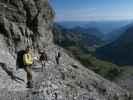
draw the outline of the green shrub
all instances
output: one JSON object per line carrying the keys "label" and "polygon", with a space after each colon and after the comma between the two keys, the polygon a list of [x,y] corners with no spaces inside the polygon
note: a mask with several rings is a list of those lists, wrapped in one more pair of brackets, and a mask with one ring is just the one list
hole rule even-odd
{"label": "green shrub", "polygon": [[92,56],[88,55],[82,55],[84,54],[76,56],[77,59],[85,66],[89,69],[90,69],[102,76],[108,79],[113,80],[119,76],[121,72],[121,71],[120,67],[114,64],[113,64],[110,62],[99,60]]}
{"label": "green shrub", "polygon": [[91,61],[89,62],[93,63],[91,65],[96,68],[95,69],[94,71],[102,76],[111,80],[115,79],[116,78],[120,75],[121,71],[120,67],[114,64],[113,64],[110,62],[99,60],[94,57],[91,57],[90,59]]}

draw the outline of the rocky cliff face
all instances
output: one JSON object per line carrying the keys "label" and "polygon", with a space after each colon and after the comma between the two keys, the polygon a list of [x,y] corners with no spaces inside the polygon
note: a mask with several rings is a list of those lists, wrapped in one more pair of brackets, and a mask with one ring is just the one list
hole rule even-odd
{"label": "rocky cliff face", "polygon": [[6,39],[7,44],[12,48],[14,48],[16,49],[25,47],[27,45],[31,45],[34,47],[40,46],[40,43],[42,47],[42,45],[46,45],[52,42],[52,38],[53,38],[51,31],[51,22],[53,19],[54,15],[52,10],[47,0],[0,0],[0,10],[1,8],[0,17],[0,32]]}
{"label": "rocky cliff face", "polygon": [[[47,0],[0,0],[0,10],[1,8],[0,15],[0,99],[5,100],[130,100],[129,93],[125,90],[114,84],[108,81],[96,74],[82,66],[79,62],[73,59],[72,57],[68,56],[67,51],[53,44],[53,36],[51,31],[52,26],[52,22],[54,15],[53,11]],[[16,68],[16,56],[18,51],[25,48],[28,45],[32,46],[34,50],[33,54],[36,56],[37,54],[35,49],[41,47],[41,48],[45,47],[48,57],[48,61],[46,64],[45,71],[41,73],[40,64],[34,64],[33,68],[33,72],[34,88],[32,89],[26,89],[26,74],[24,70]],[[58,65],[56,64],[55,59],[57,52],[61,52],[60,64]]]}

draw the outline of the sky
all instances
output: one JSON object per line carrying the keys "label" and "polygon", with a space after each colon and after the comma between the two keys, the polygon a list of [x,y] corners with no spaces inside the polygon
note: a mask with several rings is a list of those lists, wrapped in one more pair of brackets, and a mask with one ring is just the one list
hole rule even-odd
{"label": "sky", "polygon": [[88,21],[107,20],[129,20],[133,19],[133,0],[49,0],[52,6],[55,11],[56,14],[55,19],[57,21]]}

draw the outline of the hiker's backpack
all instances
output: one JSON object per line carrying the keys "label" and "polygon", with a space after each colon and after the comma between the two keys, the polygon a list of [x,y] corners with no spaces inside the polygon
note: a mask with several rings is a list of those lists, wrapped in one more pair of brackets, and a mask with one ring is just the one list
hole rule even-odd
{"label": "hiker's backpack", "polygon": [[48,58],[46,53],[42,53],[39,59],[41,61],[47,61],[48,59]]}
{"label": "hiker's backpack", "polygon": [[32,65],[33,64],[33,60],[32,55],[31,53],[25,53],[23,56],[23,61],[24,65]]}

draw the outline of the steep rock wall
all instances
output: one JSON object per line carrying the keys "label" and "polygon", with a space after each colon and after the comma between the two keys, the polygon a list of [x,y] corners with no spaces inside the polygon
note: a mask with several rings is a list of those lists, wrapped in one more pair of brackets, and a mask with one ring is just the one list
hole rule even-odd
{"label": "steep rock wall", "polygon": [[0,33],[4,36],[7,43],[13,50],[13,48],[17,49],[19,48],[23,48],[27,45],[30,45],[36,48],[36,47],[40,46],[44,46],[52,42],[53,38],[53,36],[51,32],[51,28],[52,24],[51,21],[53,20],[54,14],[53,10],[52,10],[50,5],[49,5],[47,0],[0,0],[0,10],[1,8],[0,17]]}

